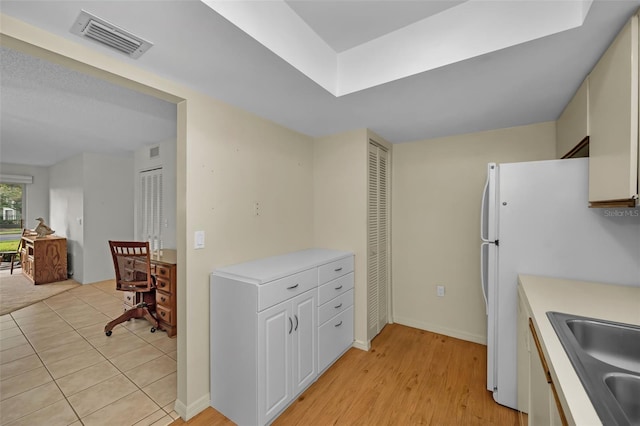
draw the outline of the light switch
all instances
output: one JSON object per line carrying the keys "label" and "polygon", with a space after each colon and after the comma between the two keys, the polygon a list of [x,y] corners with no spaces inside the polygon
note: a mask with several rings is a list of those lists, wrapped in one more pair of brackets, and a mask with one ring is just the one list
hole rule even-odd
{"label": "light switch", "polygon": [[203,249],[205,246],[205,231],[195,231],[194,238],[194,249]]}

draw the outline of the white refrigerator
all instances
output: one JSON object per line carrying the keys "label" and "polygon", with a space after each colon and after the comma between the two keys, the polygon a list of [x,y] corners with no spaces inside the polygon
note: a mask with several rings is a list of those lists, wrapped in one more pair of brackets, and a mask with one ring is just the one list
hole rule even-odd
{"label": "white refrigerator", "polygon": [[481,229],[481,280],[487,311],[487,389],[493,392],[494,401],[517,410],[517,275],[526,274],[609,283],[640,286],[640,211],[636,209],[588,209],[588,158],[575,159],[499,164],[490,163],[482,200]]}

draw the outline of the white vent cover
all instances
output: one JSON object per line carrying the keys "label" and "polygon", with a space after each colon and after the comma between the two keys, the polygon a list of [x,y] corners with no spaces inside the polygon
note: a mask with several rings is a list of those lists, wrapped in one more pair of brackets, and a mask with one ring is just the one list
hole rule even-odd
{"label": "white vent cover", "polygon": [[160,148],[161,147],[158,146],[150,148],[149,153],[150,154],[149,157],[152,158],[158,157],[160,154]]}
{"label": "white vent cover", "polygon": [[139,57],[150,48],[153,44],[125,30],[87,12],[82,10],[71,28],[71,32],[82,37],[88,38],[117,50],[125,54],[134,59]]}

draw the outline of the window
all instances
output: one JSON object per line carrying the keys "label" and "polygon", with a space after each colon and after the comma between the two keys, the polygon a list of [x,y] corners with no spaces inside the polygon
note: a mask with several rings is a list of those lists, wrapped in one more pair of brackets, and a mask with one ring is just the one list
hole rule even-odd
{"label": "window", "polygon": [[24,184],[0,183],[0,206],[2,210],[0,219],[1,227],[5,229],[10,228],[15,228],[19,229],[23,228],[23,202]]}

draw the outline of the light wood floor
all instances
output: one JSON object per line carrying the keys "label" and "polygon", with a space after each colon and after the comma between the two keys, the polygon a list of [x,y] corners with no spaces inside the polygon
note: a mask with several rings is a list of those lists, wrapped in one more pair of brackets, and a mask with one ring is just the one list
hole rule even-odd
{"label": "light wood floor", "polygon": [[[395,324],[389,324],[372,343],[372,349],[368,352],[352,348],[309,388],[282,414],[275,420],[274,425],[459,425],[509,425],[518,426],[523,420],[518,412],[496,404],[486,389],[486,346]],[[211,407],[186,423],[179,419],[171,425],[233,425],[231,421]]]}

